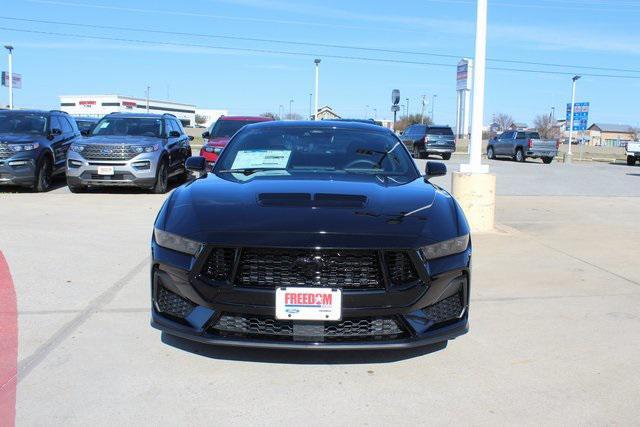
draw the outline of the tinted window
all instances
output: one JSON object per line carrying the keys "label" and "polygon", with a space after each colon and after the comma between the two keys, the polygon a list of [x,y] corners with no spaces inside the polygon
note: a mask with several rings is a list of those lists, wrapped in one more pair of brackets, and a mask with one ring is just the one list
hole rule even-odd
{"label": "tinted window", "polygon": [[426,132],[430,135],[438,135],[449,136],[453,136],[453,132],[451,128],[449,127],[430,127]]}
{"label": "tinted window", "polygon": [[532,132],[527,135],[527,138],[534,139],[540,139],[539,133],[537,132]]}
{"label": "tinted window", "polygon": [[58,117],[54,115],[52,116],[51,117],[51,124],[50,128],[53,129],[63,130],[62,129],[62,125],[60,122]]}
{"label": "tinted window", "polygon": [[84,120],[76,120],[76,123],[78,127],[81,131],[92,131],[95,126],[97,122]]}
{"label": "tinted window", "polygon": [[74,133],[76,134],[80,133],[80,131],[75,120],[71,117],[66,117],[69,122],[71,125]]}
{"label": "tinted window", "polygon": [[71,125],[67,119],[63,116],[57,116],[58,119],[61,125],[61,129],[63,134],[71,134],[73,133],[73,129]]}
{"label": "tinted window", "polygon": [[213,172],[219,173],[241,169],[279,169],[280,174],[304,173],[363,174],[388,175],[406,182],[418,177],[413,161],[400,141],[388,133],[325,128],[294,127],[286,128],[279,127],[268,129],[254,129],[242,131],[236,135],[224,151]]}
{"label": "tinted window", "polygon": [[181,134],[183,134],[184,133],[180,124],[179,121],[175,120],[171,120],[173,128],[173,129]]}
{"label": "tinted window", "polygon": [[248,124],[256,123],[259,121],[251,120],[218,120],[213,126],[211,132],[211,138],[230,137],[243,127]]}
{"label": "tinted window", "polygon": [[91,135],[99,135],[103,136],[114,135],[123,136],[125,135],[140,136],[161,137],[163,133],[162,124],[162,119],[158,118],[134,117],[110,117],[108,116],[100,120]]}
{"label": "tinted window", "polygon": [[47,128],[47,118],[45,115],[34,113],[27,113],[7,111],[0,111],[0,133],[32,134],[33,135],[45,135]]}
{"label": "tinted window", "polygon": [[426,134],[427,126],[425,125],[415,125],[414,128],[414,137],[420,138],[424,136]]}
{"label": "tinted window", "polygon": [[509,131],[502,133],[499,137],[499,139],[512,139],[513,137],[514,132]]}
{"label": "tinted window", "polygon": [[523,132],[517,132],[517,137],[515,138],[520,139],[524,139],[525,137],[525,133]]}
{"label": "tinted window", "polygon": [[403,136],[407,137],[411,137],[413,133],[414,127],[415,126],[408,126],[403,133]]}

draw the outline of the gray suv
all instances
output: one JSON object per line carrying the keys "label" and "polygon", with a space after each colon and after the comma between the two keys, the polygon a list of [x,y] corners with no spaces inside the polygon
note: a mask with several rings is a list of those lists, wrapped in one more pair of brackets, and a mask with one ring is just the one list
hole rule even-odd
{"label": "gray suv", "polygon": [[73,192],[81,192],[90,186],[132,186],[148,189],[157,194],[167,192],[169,178],[176,177],[185,182],[189,175],[185,167],[185,160],[191,156],[190,142],[194,137],[187,136],[179,120],[171,114],[158,115],[154,114],[113,113],[102,117],[88,137],[71,145],[67,155],[66,172],[69,189]]}
{"label": "gray suv", "polygon": [[446,126],[415,124],[406,128],[400,138],[409,151],[412,153],[413,157],[418,159],[425,158],[433,154],[441,156],[443,160],[449,160],[455,151],[455,137],[451,128]]}

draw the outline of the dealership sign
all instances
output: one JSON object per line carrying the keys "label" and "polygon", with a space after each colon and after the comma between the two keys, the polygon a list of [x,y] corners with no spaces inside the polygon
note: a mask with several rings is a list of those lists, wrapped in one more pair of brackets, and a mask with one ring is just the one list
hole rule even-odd
{"label": "dealership sign", "polygon": [[471,81],[470,76],[472,64],[472,60],[468,59],[461,59],[458,63],[457,68],[456,81],[457,85],[456,90],[471,90]]}
{"label": "dealership sign", "polygon": [[[588,124],[589,102],[583,102],[574,104],[573,125],[573,131],[586,131]],[[566,130],[569,130],[571,121],[571,105],[570,103],[567,104],[566,121]]]}
{"label": "dealership sign", "polygon": [[86,108],[90,108],[96,105],[96,101],[82,101],[82,100],[78,102],[79,105],[84,107]]}
{"label": "dealership sign", "polygon": [[122,101],[122,106],[128,109],[131,109],[137,106],[136,102],[128,101]]}
{"label": "dealership sign", "polygon": [[[22,77],[20,74],[12,73],[12,78],[13,82],[12,87],[18,89],[22,88]],[[8,87],[9,85],[9,73],[3,70],[2,75],[2,86],[4,86]]]}

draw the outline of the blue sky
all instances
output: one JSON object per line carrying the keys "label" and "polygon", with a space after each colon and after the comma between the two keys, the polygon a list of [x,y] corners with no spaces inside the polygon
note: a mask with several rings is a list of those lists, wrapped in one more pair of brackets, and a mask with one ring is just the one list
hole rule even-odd
{"label": "blue sky", "polygon": [[[410,111],[417,112],[421,95],[437,94],[435,109],[436,122],[453,125],[455,112],[455,58],[372,52],[332,48],[300,46],[189,36],[84,28],[0,19],[0,27],[151,41],[146,44],[123,41],[97,40],[0,30],[0,42],[15,46],[14,71],[23,75],[23,89],[14,91],[17,106],[54,108],[60,94],[114,93],[143,97],[147,82],[151,87],[151,97],[193,103],[203,108],[226,108],[233,114],[254,114],[288,108],[290,98],[295,112],[308,115],[314,75],[313,55],[321,57],[320,104],[329,104],[343,116],[362,117],[376,109],[378,118],[389,118],[390,90],[399,88],[403,99],[409,97]],[[192,0],[185,2],[158,0],[12,0],[2,9],[1,16],[170,31],[346,45],[473,57],[475,26],[475,0],[411,0],[395,2],[376,0],[308,1],[296,0]],[[640,76],[640,37],[637,28],[640,17],[640,2],[628,0],[489,0],[488,58],[639,70],[628,73],[490,62],[488,66],[550,70],[571,73],[619,74]],[[535,115],[556,109],[556,116],[562,116],[571,94],[570,76],[494,70],[487,70],[485,123],[497,112],[510,112],[516,121],[531,123]],[[591,102],[590,121],[640,125],[640,116],[635,101],[640,91],[640,79],[620,79],[584,76],[579,82],[577,101]],[[340,55],[439,63],[451,66],[433,66],[374,62],[329,58],[322,55]],[[305,56],[234,51],[209,46],[287,51],[314,54]],[[0,68],[6,70],[6,55],[0,56]],[[0,101],[7,104],[7,91],[3,88]]]}

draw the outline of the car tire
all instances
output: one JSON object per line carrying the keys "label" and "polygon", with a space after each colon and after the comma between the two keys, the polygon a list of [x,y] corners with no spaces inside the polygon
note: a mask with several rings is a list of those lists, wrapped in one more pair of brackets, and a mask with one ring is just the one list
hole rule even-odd
{"label": "car tire", "polygon": [[487,158],[491,160],[495,159],[495,153],[493,147],[492,148],[491,146],[487,148]]}
{"label": "car tire", "polygon": [[48,155],[43,157],[37,170],[34,183],[33,190],[36,192],[44,192],[48,191],[51,185],[52,176],[53,170],[53,165],[51,160]]}
{"label": "car tire", "polygon": [[542,160],[544,164],[548,164],[552,163],[553,159],[553,157],[544,156],[546,157],[542,157]]}
{"label": "car tire", "polygon": [[526,158],[522,149],[518,148],[515,153],[514,160],[518,162],[525,162]]}
{"label": "car tire", "polygon": [[156,176],[156,181],[154,185],[151,190],[153,194],[163,194],[167,192],[168,186],[168,166],[166,160],[164,160],[158,165],[158,170]]}
{"label": "car tire", "polygon": [[421,154],[421,153],[418,147],[414,145],[413,150],[413,157],[416,159],[421,159],[425,157]]}
{"label": "car tire", "polygon": [[634,156],[627,156],[627,165],[632,166],[634,166],[636,162],[636,160]]}
{"label": "car tire", "polygon": [[442,159],[445,160],[450,160],[452,155],[451,153],[444,153],[446,154],[442,154]]}

